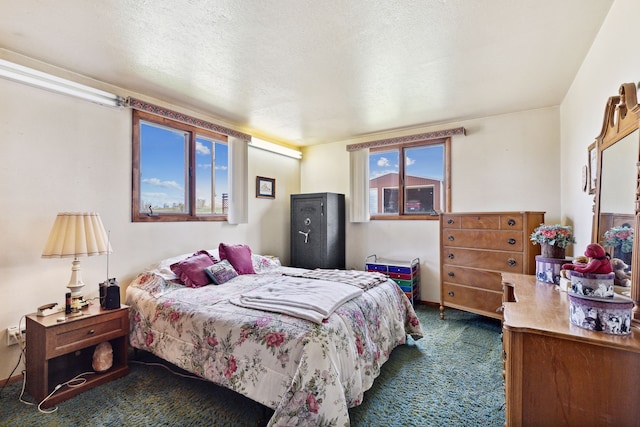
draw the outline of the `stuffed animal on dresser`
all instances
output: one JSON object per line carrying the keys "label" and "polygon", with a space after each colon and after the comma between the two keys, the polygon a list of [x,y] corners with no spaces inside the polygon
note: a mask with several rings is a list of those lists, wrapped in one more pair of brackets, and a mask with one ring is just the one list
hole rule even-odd
{"label": "stuffed animal on dresser", "polygon": [[562,265],[562,269],[575,271],[580,273],[603,274],[607,274],[612,272],[612,268],[611,263],[603,247],[596,243],[590,243],[583,254],[590,260],[587,264],[578,264],[568,263]]}
{"label": "stuffed animal on dresser", "polygon": [[631,277],[631,272],[626,270],[630,267],[626,263],[618,258],[612,258],[611,263],[612,269],[615,274],[614,283],[615,285],[625,287],[630,287],[631,283],[630,279]]}

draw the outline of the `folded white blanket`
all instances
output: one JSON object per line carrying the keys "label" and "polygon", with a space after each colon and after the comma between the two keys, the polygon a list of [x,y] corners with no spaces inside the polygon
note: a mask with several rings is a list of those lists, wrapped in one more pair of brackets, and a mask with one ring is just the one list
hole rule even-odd
{"label": "folded white blanket", "polygon": [[316,323],[322,323],[323,319],[327,318],[342,304],[362,294],[362,290],[351,285],[314,279],[306,279],[295,277],[286,277],[282,276],[278,282],[274,284],[264,285],[230,300],[234,304],[244,307],[282,313],[312,321]]}
{"label": "folded white blanket", "polygon": [[295,277],[301,277],[313,279],[318,279],[336,282],[339,282],[356,286],[366,291],[388,280],[386,275],[378,272],[370,272],[355,270],[321,269],[315,269],[310,271],[305,270],[293,272],[286,272],[283,274]]}

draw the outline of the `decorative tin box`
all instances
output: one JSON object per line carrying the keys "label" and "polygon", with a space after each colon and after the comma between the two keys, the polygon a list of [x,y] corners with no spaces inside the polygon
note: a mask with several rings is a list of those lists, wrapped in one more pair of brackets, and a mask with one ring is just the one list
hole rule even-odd
{"label": "decorative tin box", "polygon": [[613,298],[614,294],[614,283],[615,273],[601,274],[581,273],[574,271],[569,271],[571,282],[571,290],[573,294],[591,297],[606,298]]}
{"label": "decorative tin box", "polygon": [[561,276],[560,272],[562,265],[571,261],[564,258],[546,258],[539,255],[535,256],[536,263],[536,277],[538,281],[559,285]]}
{"label": "decorative tin box", "polygon": [[570,291],[568,295],[570,303],[570,323],[585,329],[617,335],[627,335],[631,333],[631,320],[633,305],[633,301],[629,298],[617,294],[610,298],[597,298],[581,295],[577,295]]}

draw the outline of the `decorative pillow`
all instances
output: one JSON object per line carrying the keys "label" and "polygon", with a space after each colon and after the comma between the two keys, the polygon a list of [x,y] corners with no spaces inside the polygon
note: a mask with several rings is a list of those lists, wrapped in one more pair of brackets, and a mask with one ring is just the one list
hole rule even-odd
{"label": "decorative pillow", "polygon": [[272,271],[281,267],[281,263],[278,257],[272,256],[265,256],[254,254],[251,255],[253,267],[256,274],[266,273]]}
{"label": "decorative pillow", "polygon": [[186,286],[197,288],[211,283],[209,276],[205,273],[204,269],[209,266],[214,264],[217,260],[212,257],[206,250],[200,250],[184,260],[177,262],[171,265],[170,268]]}
{"label": "decorative pillow", "polygon": [[239,274],[255,274],[251,257],[251,251],[249,246],[240,244],[238,245],[228,245],[220,242],[219,247],[219,253],[221,261],[227,259]]}
{"label": "decorative pillow", "polygon": [[212,280],[215,284],[220,285],[238,276],[237,272],[228,260],[223,260],[213,265],[209,266],[205,268],[205,272]]}

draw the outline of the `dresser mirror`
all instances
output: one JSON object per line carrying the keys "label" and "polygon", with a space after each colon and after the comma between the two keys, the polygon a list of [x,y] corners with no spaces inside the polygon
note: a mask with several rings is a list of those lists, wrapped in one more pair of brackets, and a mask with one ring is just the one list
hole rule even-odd
{"label": "dresser mirror", "polygon": [[633,245],[615,246],[605,240],[605,232],[625,231],[626,229],[637,230],[639,225],[638,209],[640,209],[638,194],[640,150],[640,108],[637,102],[637,86],[633,83],[626,83],[620,86],[618,95],[610,97],[606,105],[602,129],[596,140],[597,159],[596,190],[594,197],[594,209],[592,241],[600,243],[612,257],[621,259],[626,263],[631,274],[631,286],[627,289],[617,289],[630,297],[635,301],[634,316],[634,323],[640,322],[640,266],[637,259],[640,236],[634,232]]}

